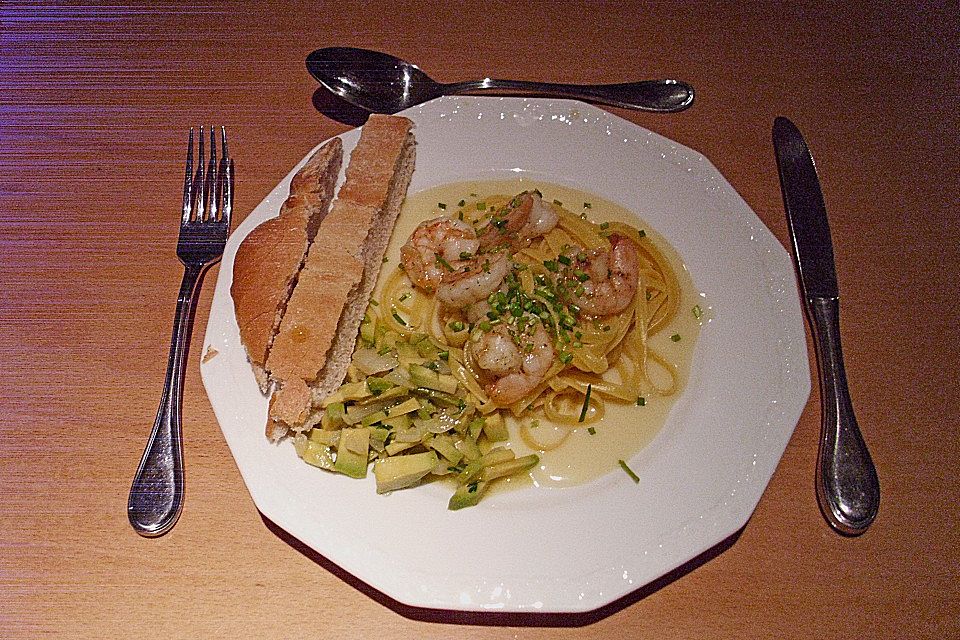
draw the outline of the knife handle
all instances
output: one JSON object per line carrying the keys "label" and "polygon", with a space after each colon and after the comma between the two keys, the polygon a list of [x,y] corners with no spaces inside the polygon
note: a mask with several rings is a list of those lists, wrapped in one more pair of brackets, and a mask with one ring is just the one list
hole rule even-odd
{"label": "knife handle", "polygon": [[839,297],[812,297],[807,300],[816,352],[820,384],[822,425],[816,472],[816,491],[821,510],[830,525],[840,533],[852,536],[862,534],[875,518],[879,507],[880,491],[876,470],[857,423],[847,384],[842,353],[839,322]]}

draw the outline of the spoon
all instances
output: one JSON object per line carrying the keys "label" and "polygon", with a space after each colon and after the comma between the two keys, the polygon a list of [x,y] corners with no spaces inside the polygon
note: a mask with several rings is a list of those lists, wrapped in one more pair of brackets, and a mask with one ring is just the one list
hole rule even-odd
{"label": "spoon", "polygon": [[666,79],[614,84],[579,85],[490,79],[439,84],[415,65],[385,53],[350,47],[331,47],[314,50],[306,59],[307,69],[324,87],[347,102],[372,112],[392,114],[441,96],[460,94],[523,94],[577,99],[624,108],[656,112],[677,112],[688,108],[694,101],[694,89],[685,82]]}

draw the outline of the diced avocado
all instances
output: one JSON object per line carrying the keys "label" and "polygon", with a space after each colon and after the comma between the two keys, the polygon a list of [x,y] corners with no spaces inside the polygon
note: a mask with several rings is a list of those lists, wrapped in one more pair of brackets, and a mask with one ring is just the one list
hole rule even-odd
{"label": "diced avocado", "polygon": [[433,388],[438,378],[437,372],[418,364],[410,364],[408,369],[412,379],[417,385],[429,388]]}
{"label": "diced avocado", "polygon": [[336,427],[342,425],[344,413],[346,412],[345,405],[343,402],[334,402],[326,407],[326,414],[332,426]]}
{"label": "diced avocado", "polygon": [[461,485],[451,497],[448,504],[448,510],[458,510],[466,507],[475,506],[485,492],[489,483],[480,481],[475,481],[467,484]]}
{"label": "diced avocado", "polygon": [[308,440],[302,450],[298,452],[303,460],[307,463],[317,467],[330,470],[334,468],[335,464],[331,448],[329,446],[321,444],[312,440]]}
{"label": "diced avocado", "polygon": [[429,446],[434,449],[453,464],[458,464],[463,457],[463,454],[455,445],[454,439],[450,436],[445,434],[438,434],[430,441]]}
{"label": "diced avocado", "polygon": [[498,413],[492,413],[486,417],[485,423],[483,429],[488,439],[493,442],[505,441],[509,439],[509,433],[505,422],[502,416]]}
{"label": "diced avocado", "polygon": [[390,457],[379,461],[374,466],[373,471],[376,478],[377,493],[383,493],[407,487],[417,483],[437,465],[438,459],[436,452],[429,451],[423,453]]}
{"label": "diced avocado", "polygon": [[380,422],[388,417],[384,411],[379,411],[372,413],[365,416],[361,419],[361,424],[364,426],[370,426],[376,423]]}
{"label": "diced avocado", "polygon": [[390,408],[390,417],[392,418],[416,411],[422,406],[416,398],[409,398],[409,399],[397,405]]}
{"label": "diced avocado", "polygon": [[522,457],[485,467],[480,474],[481,481],[490,481],[502,477],[524,472],[536,466],[539,462],[539,458],[535,453]]}
{"label": "diced avocado", "polygon": [[414,359],[419,360],[420,354],[415,346],[407,342],[400,342],[396,345],[398,356],[402,363],[409,363],[410,360]]}
{"label": "diced avocado", "polygon": [[372,396],[372,392],[368,388],[365,381],[358,381],[360,382],[348,383],[343,385],[335,392],[326,398],[323,403],[325,407],[336,402],[343,402],[349,400],[360,400],[364,398]]}
{"label": "diced avocado", "polygon": [[391,409],[389,418],[382,421],[383,425],[395,431],[399,431],[407,428],[411,425],[411,420],[409,414],[395,415],[393,410]]}
{"label": "diced avocado", "polygon": [[475,442],[478,438],[484,426],[485,418],[483,417],[478,417],[471,420],[468,426],[468,434]]}
{"label": "diced avocado", "polygon": [[499,447],[490,450],[487,454],[482,457],[472,461],[462,470],[458,476],[458,483],[463,484],[471,482],[483,471],[485,467],[496,465],[514,460],[516,456],[512,450]]}
{"label": "diced avocado", "polygon": [[388,456],[393,456],[403,451],[411,448],[418,444],[417,442],[409,442],[393,441],[385,446],[385,450]]}
{"label": "diced avocado", "polygon": [[440,374],[427,367],[417,364],[410,363],[409,368],[410,376],[413,383],[420,387],[442,391],[449,394],[454,394],[457,389],[458,381],[454,376],[447,374]]}
{"label": "diced avocado", "polygon": [[355,478],[362,478],[366,476],[368,460],[369,442],[369,430],[365,428],[348,428],[342,429],[333,470]]}
{"label": "diced avocado", "polygon": [[330,430],[313,428],[309,431],[308,436],[309,440],[325,446],[329,446],[336,445],[339,439],[340,430]]}
{"label": "diced avocado", "polygon": [[376,396],[379,396],[395,386],[393,382],[374,376],[369,376],[366,380],[367,385],[372,394]]}
{"label": "diced avocado", "polygon": [[463,438],[465,439],[458,440],[455,445],[458,450],[463,453],[467,460],[474,460],[482,458],[482,454],[478,446],[475,441],[469,438]]}
{"label": "diced avocado", "polygon": [[370,428],[370,444],[371,448],[379,452],[384,451],[386,440],[390,433],[389,429],[383,428]]}
{"label": "diced avocado", "polygon": [[368,344],[374,344],[376,337],[376,327],[377,325],[375,315],[370,313],[366,313],[360,327],[360,336],[363,341]]}

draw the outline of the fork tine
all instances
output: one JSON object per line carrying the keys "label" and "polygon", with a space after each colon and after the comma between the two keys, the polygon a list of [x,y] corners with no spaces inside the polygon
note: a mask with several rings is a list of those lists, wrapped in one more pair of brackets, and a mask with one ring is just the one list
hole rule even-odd
{"label": "fork tine", "polygon": [[203,188],[203,196],[205,207],[205,215],[202,219],[198,218],[198,222],[215,221],[218,213],[218,209],[215,194],[217,175],[217,164],[216,139],[214,127],[212,125],[209,127],[210,145],[210,153]]}
{"label": "fork tine", "polygon": [[194,176],[191,193],[191,200],[195,206],[195,210],[192,219],[198,222],[202,221],[205,213],[205,204],[203,195],[204,189],[204,170],[205,166],[204,157],[204,126],[199,127],[198,143],[197,168]]}
{"label": "fork tine", "polygon": [[192,190],[191,186],[193,170],[193,150],[194,130],[191,126],[189,133],[184,185],[183,195],[182,218],[182,223],[189,222],[192,210],[192,200],[191,196]]}
{"label": "fork tine", "polygon": [[229,229],[231,223],[232,207],[233,203],[234,187],[234,162],[232,158],[228,162],[226,170],[225,191],[223,219]]}

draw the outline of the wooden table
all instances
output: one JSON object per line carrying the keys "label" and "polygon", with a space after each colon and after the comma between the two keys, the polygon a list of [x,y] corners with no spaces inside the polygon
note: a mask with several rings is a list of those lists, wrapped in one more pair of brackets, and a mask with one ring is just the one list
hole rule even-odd
{"label": "wooden table", "polygon": [[[958,225],[957,154],[958,12],[934,2],[824,8],[817,3],[771,3],[511,2],[505,3],[337,2],[159,3],[12,2],[0,4],[0,359],[0,638],[40,637],[355,638],[724,638],[955,637],[960,634],[958,442]],[[775,115],[787,115],[805,132],[817,158],[833,226],[843,303],[843,332],[852,394],[882,482],[881,514],[866,535],[851,540],[834,534],[820,517],[812,488],[820,412],[816,386],[769,488],[740,536],[697,568],[601,615],[545,619],[489,618],[403,609],[380,597],[262,520],[246,491],[207,401],[198,373],[199,348],[191,353],[184,410],[188,497],[179,525],[160,540],[137,537],[125,520],[126,497],[159,399],[180,268],[174,252],[185,131],[190,125],[226,124],[238,169],[236,212],[241,220],[312,146],[352,126],[318,113],[303,57],[314,48],[335,45],[369,46],[411,59],[443,81],[495,76],[574,82],[614,82],[645,77],[679,76],[698,88],[696,105],[679,115],[617,114],[704,153],[783,243],[788,239],[769,132]],[[204,328],[215,276],[209,273],[199,306],[195,344]]]}

